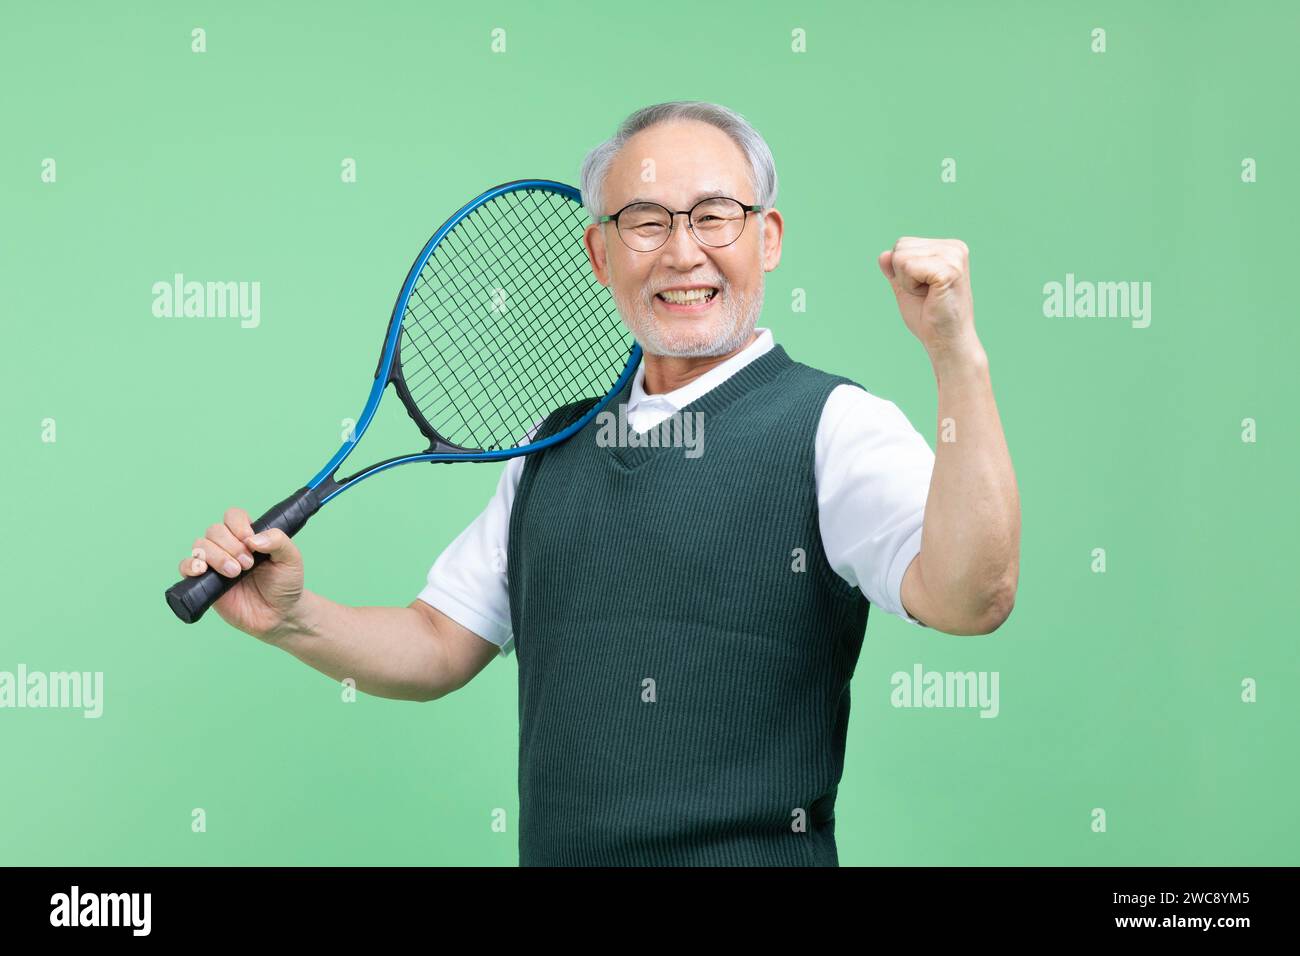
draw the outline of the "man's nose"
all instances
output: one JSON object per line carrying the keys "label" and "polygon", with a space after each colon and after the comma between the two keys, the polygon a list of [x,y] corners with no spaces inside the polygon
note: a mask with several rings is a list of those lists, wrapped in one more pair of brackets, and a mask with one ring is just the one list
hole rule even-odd
{"label": "man's nose", "polygon": [[705,261],[707,257],[701,244],[692,233],[687,216],[683,214],[675,215],[671,233],[662,250],[661,257],[665,265],[678,269],[687,269],[692,268]]}

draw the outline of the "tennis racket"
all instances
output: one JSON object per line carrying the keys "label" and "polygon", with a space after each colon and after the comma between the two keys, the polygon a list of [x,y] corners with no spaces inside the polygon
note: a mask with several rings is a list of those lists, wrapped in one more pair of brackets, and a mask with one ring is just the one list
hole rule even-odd
{"label": "tennis racket", "polygon": [[[389,320],[373,385],[356,425],[340,449],[310,481],[252,523],[255,534],[277,527],[291,537],[324,505],[358,482],[396,466],[416,462],[498,461],[535,452],[566,440],[592,420],[627,383],[640,361],[641,349],[631,341],[607,290],[592,275],[581,240],[587,220],[578,189],[555,181],[533,179],[511,182],[489,189],[460,208],[432,235],[409,270]],[[364,434],[390,384],[428,445],[425,450],[376,462],[341,479],[335,476]],[[167,605],[185,623],[194,622],[251,569],[232,579],[211,570],[177,583],[166,592]],[[600,398],[582,417],[547,438],[519,444],[542,419],[561,406],[589,398]],[[268,556],[255,552],[254,567]]]}

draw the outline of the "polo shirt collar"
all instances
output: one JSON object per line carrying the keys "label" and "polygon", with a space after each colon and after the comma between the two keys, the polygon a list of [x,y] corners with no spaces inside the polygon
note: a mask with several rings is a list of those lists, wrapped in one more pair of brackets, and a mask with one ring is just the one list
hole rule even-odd
{"label": "polo shirt collar", "polygon": [[647,409],[666,408],[670,413],[681,409],[720,384],[742,368],[772,349],[774,345],[772,331],[767,328],[756,328],[757,339],[740,352],[679,388],[667,393],[648,395],[644,390],[645,362],[643,358],[635,374],[627,407],[628,415],[643,406]]}

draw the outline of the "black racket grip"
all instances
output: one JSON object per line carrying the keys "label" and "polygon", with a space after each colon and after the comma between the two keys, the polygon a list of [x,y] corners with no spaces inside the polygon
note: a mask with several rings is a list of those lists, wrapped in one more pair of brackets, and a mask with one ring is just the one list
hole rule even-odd
{"label": "black racket grip", "polygon": [[[188,624],[197,621],[211,605],[268,556],[264,553],[253,552],[254,566],[233,578],[228,578],[210,568],[201,575],[184,578],[168,589],[165,596],[169,607],[181,621]],[[254,533],[259,533],[277,527],[290,537],[294,536],[320,507],[319,499],[312,489],[304,487],[274,506],[252,524]]]}

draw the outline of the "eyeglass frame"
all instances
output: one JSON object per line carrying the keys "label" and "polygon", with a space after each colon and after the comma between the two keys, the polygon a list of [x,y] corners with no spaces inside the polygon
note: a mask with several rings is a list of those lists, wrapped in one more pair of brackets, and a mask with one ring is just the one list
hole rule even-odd
{"label": "eyeglass frame", "polygon": [[[672,235],[677,215],[686,215],[688,229],[699,244],[711,249],[726,248],[735,243],[743,233],[750,212],[762,212],[766,207],[755,204],[747,205],[732,197],[722,196],[706,196],[693,205],[690,210],[674,211],[661,204],[645,200],[637,200],[629,203],[612,215],[602,215],[597,223],[613,222],[621,242],[631,251],[648,253],[657,251],[667,244]],[[696,207],[713,200],[724,199],[734,202],[742,208],[744,216],[740,233],[728,243],[721,245],[713,245],[702,240],[695,232],[691,215]],[[638,205],[652,205],[662,209],[670,214],[670,222],[668,232],[663,242],[651,249],[645,250],[633,248],[622,235],[618,225],[618,217],[630,208]]]}

